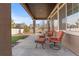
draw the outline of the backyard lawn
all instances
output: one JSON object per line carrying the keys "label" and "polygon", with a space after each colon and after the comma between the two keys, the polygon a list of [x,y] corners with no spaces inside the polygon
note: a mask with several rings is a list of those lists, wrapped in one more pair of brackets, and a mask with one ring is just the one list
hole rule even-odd
{"label": "backyard lawn", "polygon": [[29,36],[24,35],[20,35],[18,36],[12,36],[11,42],[12,44],[16,44],[16,40],[17,41],[21,39],[23,39]]}

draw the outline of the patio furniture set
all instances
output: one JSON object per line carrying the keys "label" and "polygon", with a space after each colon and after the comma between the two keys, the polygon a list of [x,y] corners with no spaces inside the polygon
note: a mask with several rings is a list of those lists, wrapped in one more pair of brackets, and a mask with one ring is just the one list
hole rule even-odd
{"label": "patio furniture set", "polygon": [[45,46],[46,42],[50,44],[48,46],[51,48],[60,49],[61,47],[61,45],[60,45],[62,41],[63,35],[64,34],[63,31],[57,31],[59,32],[53,31],[47,31],[49,32],[42,34],[44,35],[39,35],[37,39],[35,40],[36,46],[37,49],[37,44],[41,44],[43,49],[45,49],[44,44]]}

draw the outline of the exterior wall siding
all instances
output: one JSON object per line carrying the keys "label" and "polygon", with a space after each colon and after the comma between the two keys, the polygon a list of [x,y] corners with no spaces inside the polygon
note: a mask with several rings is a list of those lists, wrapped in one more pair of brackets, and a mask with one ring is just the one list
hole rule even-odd
{"label": "exterior wall siding", "polygon": [[79,36],[73,35],[66,33],[65,34],[63,40],[63,45],[67,48],[69,49],[77,55],[79,55]]}

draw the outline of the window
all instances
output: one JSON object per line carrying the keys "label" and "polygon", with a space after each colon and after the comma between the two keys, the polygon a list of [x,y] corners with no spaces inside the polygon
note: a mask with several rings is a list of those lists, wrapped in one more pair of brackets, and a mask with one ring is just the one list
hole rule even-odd
{"label": "window", "polygon": [[[73,3],[73,4],[67,4],[67,30],[74,31],[76,32],[76,31],[79,31],[79,4],[78,3]],[[69,6],[69,5],[71,5]],[[71,6],[71,7],[70,6]]]}
{"label": "window", "polygon": [[67,16],[73,15],[72,14],[72,3],[68,3],[67,6]]}

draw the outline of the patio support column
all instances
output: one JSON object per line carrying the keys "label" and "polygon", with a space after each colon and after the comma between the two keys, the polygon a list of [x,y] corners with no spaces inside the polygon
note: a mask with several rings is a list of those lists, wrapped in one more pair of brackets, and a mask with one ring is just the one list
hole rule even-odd
{"label": "patio support column", "polygon": [[4,4],[0,4],[0,56],[8,56],[12,55],[11,50],[11,4],[5,3],[6,4],[2,3]]}
{"label": "patio support column", "polygon": [[48,26],[48,32],[50,29],[50,23],[49,18],[47,22]]}
{"label": "patio support column", "polygon": [[43,26],[42,31],[46,30],[45,29],[45,27],[44,24],[45,26],[45,21],[43,20],[42,22]]}
{"label": "patio support column", "polygon": [[60,24],[59,13],[59,4],[57,9],[57,13],[58,25],[58,32],[60,29]]}
{"label": "patio support column", "polygon": [[61,11],[58,9],[58,13],[59,25],[59,30],[62,30],[62,25],[63,27],[62,22],[62,16],[60,16]]}
{"label": "patio support column", "polygon": [[35,32],[36,20],[33,20],[33,33],[35,33]]}
{"label": "patio support column", "polygon": [[54,30],[54,20],[52,20],[52,30]]}

